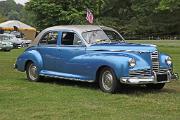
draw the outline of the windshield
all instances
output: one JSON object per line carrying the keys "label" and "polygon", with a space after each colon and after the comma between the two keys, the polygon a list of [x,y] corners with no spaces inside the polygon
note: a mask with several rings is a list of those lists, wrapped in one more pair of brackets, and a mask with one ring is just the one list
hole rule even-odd
{"label": "windshield", "polygon": [[102,30],[104,31],[100,30],[92,30],[94,31],[90,31],[82,33],[83,38],[85,39],[88,44],[92,44],[103,43],[120,42],[121,42],[123,41],[124,43],[124,39],[118,32],[111,30]]}
{"label": "windshield", "polygon": [[94,31],[90,31],[82,33],[83,38],[85,39],[87,43],[91,44],[102,43],[107,42],[111,42],[107,35],[101,30],[92,30]]}
{"label": "windshield", "polygon": [[110,30],[103,30],[111,41],[111,42],[115,42],[124,41],[124,38],[118,33],[114,31]]}

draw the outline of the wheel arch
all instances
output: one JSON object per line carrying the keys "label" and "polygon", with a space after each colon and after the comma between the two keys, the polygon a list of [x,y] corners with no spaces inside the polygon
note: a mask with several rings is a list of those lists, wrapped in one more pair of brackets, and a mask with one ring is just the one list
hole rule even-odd
{"label": "wheel arch", "polygon": [[102,69],[106,68],[110,68],[114,73],[116,77],[118,77],[118,73],[117,75],[115,68],[112,67],[108,65],[103,65],[101,66],[97,69],[96,74],[95,82],[98,82],[100,74],[100,73],[102,70]]}
{"label": "wheel arch", "polygon": [[24,71],[25,69],[26,71],[28,63],[35,63],[31,60],[27,60],[25,63]]}

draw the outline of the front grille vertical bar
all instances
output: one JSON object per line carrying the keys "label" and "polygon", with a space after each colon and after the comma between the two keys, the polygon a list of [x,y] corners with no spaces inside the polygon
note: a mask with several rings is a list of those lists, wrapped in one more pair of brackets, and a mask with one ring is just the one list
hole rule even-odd
{"label": "front grille vertical bar", "polygon": [[159,71],[160,66],[159,61],[159,55],[158,51],[153,51],[155,52],[151,53],[152,65],[152,71],[156,72],[157,74]]}

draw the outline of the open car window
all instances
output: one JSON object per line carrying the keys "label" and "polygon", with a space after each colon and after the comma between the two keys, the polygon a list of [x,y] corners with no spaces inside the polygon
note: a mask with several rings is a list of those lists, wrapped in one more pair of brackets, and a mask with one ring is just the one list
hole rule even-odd
{"label": "open car window", "polygon": [[63,32],[62,34],[61,45],[83,45],[82,41],[81,40],[76,33],[72,32]]}
{"label": "open car window", "polygon": [[58,32],[47,32],[49,33],[45,33],[41,39],[39,43],[41,45],[56,45],[57,44],[58,36]]}

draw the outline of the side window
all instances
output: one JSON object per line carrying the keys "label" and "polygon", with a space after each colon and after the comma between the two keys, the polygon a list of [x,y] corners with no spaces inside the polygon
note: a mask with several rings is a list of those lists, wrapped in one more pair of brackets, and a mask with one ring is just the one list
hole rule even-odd
{"label": "side window", "polygon": [[47,33],[41,38],[40,43],[41,44],[46,45],[57,44],[58,34],[58,32],[50,32],[48,33]]}
{"label": "side window", "polygon": [[64,45],[82,45],[82,41],[81,40],[78,36],[79,35],[74,34],[76,33],[70,32],[64,32],[62,33],[62,37],[61,44]]}

